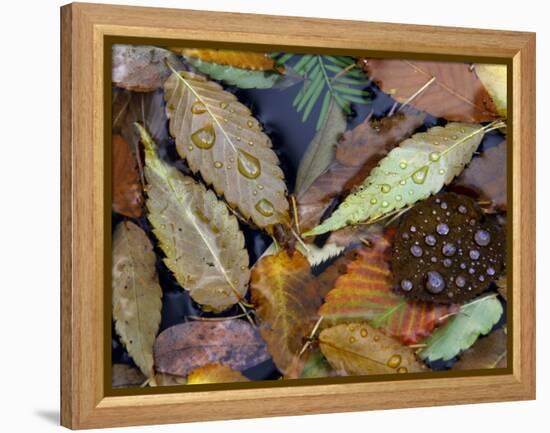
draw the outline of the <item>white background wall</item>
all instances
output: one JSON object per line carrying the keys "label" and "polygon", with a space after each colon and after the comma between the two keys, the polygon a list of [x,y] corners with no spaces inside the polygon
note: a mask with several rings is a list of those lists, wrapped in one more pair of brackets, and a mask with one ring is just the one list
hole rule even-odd
{"label": "white background wall", "polygon": [[[0,265],[0,393],[1,405],[0,425],[3,431],[49,432],[58,429],[59,387],[59,13],[60,0],[7,0],[2,2],[0,89]],[[340,431],[396,432],[519,432],[549,419],[549,369],[545,366],[550,353],[546,331],[549,327],[550,288],[544,271],[550,258],[550,233],[546,223],[549,209],[548,196],[550,145],[544,131],[550,116],[548,105],[548,82],[550,78],[548,15],[543,1],[527,0],[508,2],[490,0],[420,1],[403,0],[361,1],[236,0],[120,1],[124,4],[301,16],[536,31],[538,47],[537,83],[538,95],[538,235],[538,401],[326,415],[137,428],[130,430],[137,432],[164,432],[191,431],[195,433],[258,431],[266,432],[299,431],[319,432]]]}

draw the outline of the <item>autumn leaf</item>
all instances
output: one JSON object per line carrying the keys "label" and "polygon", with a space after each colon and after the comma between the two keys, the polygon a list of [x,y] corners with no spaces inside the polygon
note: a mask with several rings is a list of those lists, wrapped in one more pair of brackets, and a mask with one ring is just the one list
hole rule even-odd
{"label": "autumn leaf", "polygon": [[179,324],[166,329],[157,337],[154,347],[154,353],[155,365],[157,372],[181,376],[186,376],[195,369],[213,363],[218,363],[238,371],[242,371],[255,366],[271,358],[266,347],[257,330],[244,320],[225,320],[223,321],[198,321]]}
{"label": "autumn leaf", "polygon": [[345,226],[360,223],[372,223],[390,213],[411,205],[436,193],[444,186],[451,182],[471,159],[486,131],[495,125],[491,124],[484,126],[460,123],[450,123],[443,127],[433,127],[426,132],[418,133],[401,143],[388,154],[361,184],[357,191],[348,196],[332,215],[315,228],[303,234],[305,236],[312,236],[336,230]]}
{"label": "autumn leaf", "polygon": [[508,279],[506,274],[504,274],[496,281],[497,289],[498,293],[502,296],[504,300],[507,300],[508,294],[508,286],[507,281]]}
{"label": "autumn leaf", "polygon": [[124,221],[117,226],[113,235],[112,265],[113,315],[116,331],[131,357],[146,377],[150,378],[154,376],[152,349],[161,318],[161,306],[162,290],[159,284],[155,266],[156,260],[152,244],[143,230],[130,221]]}
{"label": "autumn leaf", "polygon": [[160,373],[155,374],[155,382],[150,384],[152,386],[171,386],[184,385],[188,383],[185,377],[175,375]]}
{"label": "autumn leaf", "polygon": [[203,76],[182,72],[172,74],[165,84],[165,97],[167,105],[167,114],[170,120],[170,133],[175,137],[177,150],[181,157],[185,158],[193,172],[199,172],[206,183],[212,185],[218,194],[223,195],[231,207],[237,208],[244,217],[250,219],[258,226],[272,232],[273,225],[278,224],[288,225],[288,205],[283,173],[279,166],[278,158],[271,148],[271,142],[268,136],[262,132],[260,124],[251,114],[249,109],[239,102],[234,95],[226,91],[218,84],[207,80]]}
{"label": "autumn leaf", "polygon": [[247,382],[249,380],[239,372],[234,370],[228,366],[216,363],[212,363],[192,370],[187,377],[187,384],[191,385],[194,384],[230,383],[239,382]]}
{"label": "autumn leaf", "polygon": [[130,90],[140,92],[148,92],[153,91],[161,87],[166,79],[170,75],[170,71],[164,62],[168,62],[175,67],[182,68],[182,61],[172,52],[161,48],[150,46],[140,46],[115,44],[112,48],[112,81],[116,86]]}
{"label": "autumn leaf", "polygon": [[112,140],[112,209],[116,212],[131,218],[138,218],[142,215],[143,209],[143,199],[142,186],[140,182],[137,164],[134,156],[127,141],[121,135],[113,135]]}
{"label": "autumn leaf", "polygon": [[320,352],[318,348],[316,350],[309,352],[308,356],[303,365],[302,369],[300,373],[299,378],[312,378],[331,377],[339,375],[331,366],[326,359]]}
{"label": "autumn leaf", "polygon": [[164,262],[174,275],[179,284],[189,291],[191,297],[205,309],[217,312],[222,311],[240,301],[245,295],[250,274],[248,267],[249,258],[244,243],[244,237],[239,228],[236,217],[230,214],[225,204],[217,198],[215,194],[193,179],[184,175],[174,167],[161,160],[156,151],[156,146],[144,128],[137,124],[145,149],[145,174],[147,181],[148,194],[147,201],[148,217],[153,227],[153,231],[165,255]]}
{"label": "autumn leaf", "polygon": [[126,364],[118,364],[116,363],[112,365],[112,389],[134,387],[139,387],[146,382],[146,378],[139,369]]}
{"label": "autumn leaf", "polygon": [[363,375],[397,373],[420,372],[425,368],[416,359],[413,351],[407,347],[402,345],[396,340],[387,336],[365,323],[350,323],[337,325],[322,331],[319,337],[319,345],[322,352],[334,369],[344,372],[349,375]]}
{"label": "autumn leaf", "polygon": [[316,317],[316,313],[320,303],[316,288],[307,284],[313,277],[307,259],[297,250],[291,256],[285,250],[281,250],[277,255],[264,257],[254,266],[251,276],[251,299],[256,309],[256,313],[260,320],[260,332],[269,348],[276,366],[284,374],[303,346],[303,340],[310,332]]}
{"label": "autumn leaf", "polygon": [[475,64],[475,70],[477,75],[484,85],[494,102],[497,113],[505,119],[507,116],[507,65],[489,64]]}
{"label": "autumn leaf", "polygon": [[500,328],[490,333],[488,336],[478,339],[474,345],[462,353],[459,360],[452,367],[453,370],[470,370],[481,369],[506,368],[507,364],[507,349],[508,337],[506,332],[506,328]]}
{"label": "autumn leaf", "polygon": [[483,151],[479,156],[475,156],[470,163],[458,177],[454,180],[450,186],[450,190],[475,197],[482,207],[489,212],[507,211],[507,142],[504,137],[498,144]]}
{"label": "autumn leaf", "polygon": [[401,104],[408,103],[420,110],[428,112],[437,117],[442,117],[450,121],[474,123],[494,121],[498,116],[495,104],[472,68],[465,63],[416,61],[383,59],[368,59],[362,62],[367,76],[372,80],[386,93],[390,95]]}
{"label": "autumn leaf", "polygon": [[345,132],[337,144],[335,158],[328,166],[323,173],[318,176],[309,187],[297,196],[298,209],[300,226],[303,230],[311,229],[320,222],[321,218],[335,198],[348,194],[356,185],[361,183],[378,163],[392,148],[412,134],[412,132],[423,124],[425,115],[408,110],[396,115],[378,120],[366,119],[354,129]]}
{"label": "autumn leaf", "polygon": [[231,66],[243,69],[266,71],[275,69],[275,63],[273,59],[269,54],[250,51],[242,51],[219,49],[182,48],[171,48],[171,50],[186,57],[199,59],[206,62]]}
{"label": "autumn leaf", "polygon": [[500,302],[495,295],[490,295],[484,297],[478,298],[471,302],[462,306],[459,312],[451,318],[447,324],[437,330],[427,339],[423,342],[427,345],[419,354],[420,358],[424,360],[431,361],[441,360],[446,361],[452,359],[462,351],[468,349],[477,340],[480,335],[485,335],[489,333],[493,327],[500,319],[503,313],[503,308]]}
{"label": "autumn leaf", "polygon": [[336,103],[332,101],[329,106],[326,120],[309,144],[305,152],[300,161],[297,172],[294,194],[298,196],[309,188],[318,176],[326,170],[335,157],[336,151],[336,146],[340,137],[344,132],[346,128],[346,118],[341,109]]}
{"label": "autumn leaf", "polygon": [[363,247],[355,252],[355,259],[347,264],[345,273],[336,280],[333,289],[329,291],[325,298],[325,302],[319,310],[319,315],[325,318],[323,323],[340,323],[344,321],[367,321],[372,326],[381,330],[388,335],[395,337],[407,345],[418,343],[421,339],[431,334],[434,328],[445,323],[445,318],[459,310],[457,305],[445,306],[422,302],[410,302],[405,298],[393,293],[390,267],[391,253],[391,235],[387,235],[376,240],[371,247]]}

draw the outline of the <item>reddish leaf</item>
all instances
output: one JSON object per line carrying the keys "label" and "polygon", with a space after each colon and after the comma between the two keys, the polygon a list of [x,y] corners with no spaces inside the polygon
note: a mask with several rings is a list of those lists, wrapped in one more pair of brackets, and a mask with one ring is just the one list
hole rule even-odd
{"label": "reddish leaf", "polygon": [[243,371],[269,359],[265,344],[256,330],[249,323],[242,320],[228,320],[216,322],[200,321],[179,324],[169,328],[162,332],[155,341],[154,350],[156,372],[180,376],[186,376],[190,371],[211,363],[220,363],[238,371]]}
{"label": "reddish leaf", "polygon": [[345,195],[365,179],[370,172],[385,155],[395,146],[415,131],[424,121],[425,115],[410,111],[374,121],[367,119],[355,128],[345,133],[337,145],[335,159],[323,173],[312,184],[309,188],[297,197],[300,224],[302,231],[310,229],[318,224],[322,216],[336,197]]}
{"label": "reddish leaf", "polygon": [[475,123],[492,121],[499,117],[492,99],[472,68],[467,63],[435,62],[379,59],[369,59],[362,62],[366,74],[385,92],[401,103],[408,101],[409,104],[421,110],[428,112],[437,117],[442,117],[452,121]]}
{"label": "reddish leaf", "polygon": [[482,152],[481,155],[474,157],[470,163],[457,179],[450,186],[450,190],[475,197],[483,208],[490,212],[501,211],[506,211],[507,205],[507,142],[504,137],[498,144]]}
{"label": "reddish leaf", "polygon": [[446,316],[458,310],[457,305],[445,306],[420,302],[410,302],[392,292],[392,281],[390,267],[390,259],[391,245],[387,235],[376,240],[371,248],[365,247],[358,250],[356,259],[348,265],[346,274],[338,278],[333,289],[327,294],[325,302],[319,310],[319,315],[325,317],[330,322],[368,320],[372,326],[379,328],[387,334],[398,338],[405,344],[414,344],[430,334],[436,326],[443,324]]}
{"label": "reddish leaf", "polygon": [[320,304],[320,298],[315,285],[307,284],[313,278],[308,260],[297,250],[291,255],[283,250],[276,255],[263,257],[253,268],[251,276],[251,299],[256,308],[256,312],[261,321],[260,332],[267,344],[274,361],[279,370],[285,373],[303,346],[303,340],[310,332]]}
{"label": "reddish leaf", "polygon": [[143,211],[143,199],[142,186],[139,179],[139,174],[135,158],[127,141],[121,135],[113,135],[112,140],[112,208],[116,212],[131,218],[136,218],[140,217]]}

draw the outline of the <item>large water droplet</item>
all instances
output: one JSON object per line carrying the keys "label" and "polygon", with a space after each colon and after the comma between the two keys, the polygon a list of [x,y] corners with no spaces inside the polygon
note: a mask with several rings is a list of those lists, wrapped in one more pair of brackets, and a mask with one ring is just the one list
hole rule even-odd
{"label": "large water droplet", "polygon": [[488,269],[487,267],[486,273],[491,276],[495,275],[496,272],[494,268],[490,267]]}
{"label": "large water droplet", "polygon": [[430,161],[435,162],[436,162],[440,159],[441,155],[440,152],[435,151],[430,153],[429,156]]}
{"label": "large water droplet", "polygon": [[414,183],[419,184],[423,184],[425,181],[427,176],[428,170],[428,166],[425,166],[415,171],[411,176],[412,179]]}
{"label": "large water droplet", "polygon": [[413,245],[410,249],[411,254],[415,257],[420,257],[423,255],[423,251],[421,247],[417,245]]}
{"label": "large water droplet", "polygon": [[475,260],[479,259],[480,255],[480,254],[479,250],[474,250],[476,249],[469,251],[469,257],[473,260]]}
{"label": "large water droplet", "polygon": [[387,193],[391,191],[391,186],[388,184],[383,184],[382,186],[381,184],[381,189],[382,193]]}
{"label": "large water droplet", "polygon": [[458,276],[455,281],[455,284],[459,287],[461,288],[465,286],[466,282],[466,279],[462,276]]}
{"label": "large water droplet", "polygon": [[490,243],[491,239],[491,237],[488,231],[484,230],[478,230],[474,235],[474,240],[477,245],[482,246],[486,246]]}
{"label": "large water droplet", "polygon": [[441,274],[435,271],[428,271],[426,278],[426,284],[425,286],[427,291],[433,294],[437,294],[442,292],[445,288],[445,283],[444,279]]}
{"label": "large water droplet", "polygon": [[407,292],[413,289],[413,284],[411,280],[405,279],[401,281],[400,285],[402,290]]}
{"label": "large water droplet", "polygon": [[202,114],[206,112],[207,110],[206,106],[200,101],[196,101],[192,104],[191,108],[191,112],[194,114]]}
{"label": "large water droplet", "polygon": [[399,165],[401,169],[406,169],[407,167],[407,162],[405,161],[401,161]]}
{"label": "large water droplet", "polygon": [[255,208],[259,213],[265,217],[269,217],[273,215],[274,213],[274,207],[272,203],[269,200],[265,199],[261,199],[256,203]]}
{"label": "large water droplet", "polygon": [[436,230],[438,234],[444,236],[448,234],[449,232],[449,227],[448,225],[444,223],[441,223],[437,225]]}
{"label": "large water droplet", "polygon": [[396,201],[398,202],[402,200],[402,196],[400,195],[396,195],[395,198]]}
{"label": "large water droplet", "polygon": [[210,122],[208,124],[196,131],[191,135],[191,139],[194,144],[198,147],[202,149],[208,149],[212,148],[215,142],[216,138],[216,134],[213,126]]}
{"label": "large water droplet", "polygon": [[448,258],[447,258],[443,260],[443,266],[447,268],[451,267],[452,265],[452,260]]}
{"label": "large water droplet", "polygon": [[374,205],[379,201],[374,197],[370,199],[370,204]]}
{"label": "large water droplet", "polygon": [[382,207],[385,208],[389,206],[389,202],[387,201],[383,201],[381,204]]}
{"label": "large water droplet", "polygon": [[431,235],[427,235],[424,240],[427,245],[432,246],[436,245],[437,241],[436,237],[435,236],[430,234]]}
{"label": "large water droplet", "polygon": [[223,163],[219,161],[215,161],[214,163],[214,167],[219,169],[220,168],[224,167],[223,166]]}
{"label": "large water droplet", "polygon": [[249,179],[254,179],[258,177],[261,173],[260,163],[259,160],[247,152],[240,150],[238,152],[238,169],[240,173],[244,176]]}
{"label": "large water droplet", "polygon": [[402,358],[400,355],[396,354],[394,355],[392,355],[387,362],[387,366],[391,368],[397,368],[401,364]]}
{"label": "large water droplet", "polygon": [[455,245],[451,243],[446,243],[442,248],[442,254],[446,256],[447,257],[452,257],[456,252],[456,247]]}

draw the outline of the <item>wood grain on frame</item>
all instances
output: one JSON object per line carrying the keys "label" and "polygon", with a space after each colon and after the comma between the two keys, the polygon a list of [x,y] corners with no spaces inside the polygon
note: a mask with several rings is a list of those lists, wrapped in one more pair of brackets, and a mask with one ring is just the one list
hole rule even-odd
{"label": "wood grain on frame", "polygon": [[[535,398],[535,35],[530,33],[299,18],[86,4],[71,4],[61,9],[62,40],[61,209],[61,308],[62,312],[61,335],[61,423],[69,428],[85,428],[317,413],[528,399]],[[224,43],[276,45],[286,49],[373,51],[386,57],[438,55],[440,59],[478,57],[503,61],[512,66],[511,127],[513,164],[509,172],[512,195],[513,271],[511,306],[513,325],[513,370],[510,374],[457,377],[433,376],[410,380],[300,386],[257,387],[248,389],[165,393],[158,395],[106,396],[104,378],[104,305],[111,305],[104,295],[106,223],[105,215],[104,86],[104,39],[111,36],[188,40],[219,45]]]}

